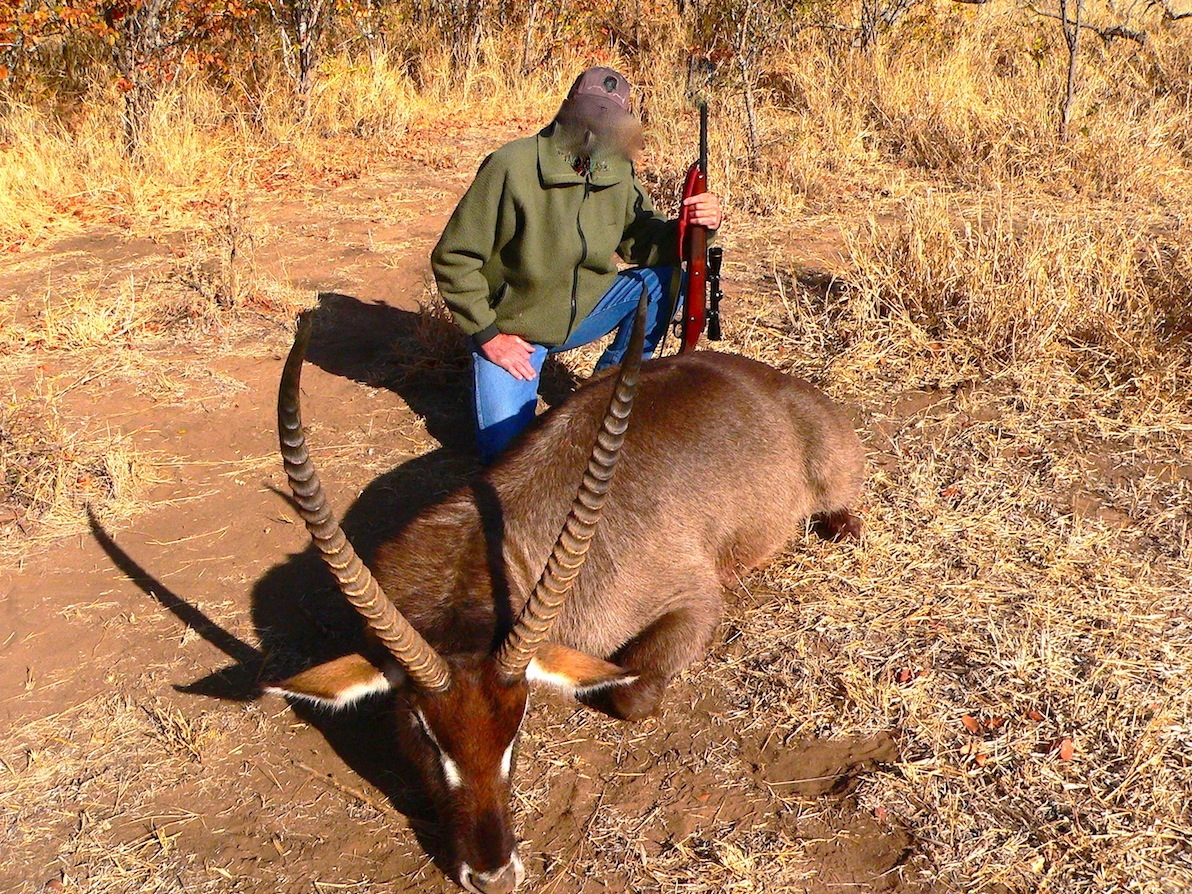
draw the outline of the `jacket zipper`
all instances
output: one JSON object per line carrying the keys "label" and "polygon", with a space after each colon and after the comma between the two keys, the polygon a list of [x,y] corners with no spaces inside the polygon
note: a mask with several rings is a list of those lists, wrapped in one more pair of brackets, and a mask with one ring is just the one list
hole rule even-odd
{"label": "jacket zipper", "polygon": [[581,256],[573,271],[573,280],[571,294],[570,318],[567,333],[569,339],[575,327],[578,310],[578,288],[579,272],[587,257],[588,247],[585,233],[582,228],[581,218],[582,210],[590,191],[590,173],[585,174],[584,187],[581,203],[577,216],[577,229],[581,243]]}

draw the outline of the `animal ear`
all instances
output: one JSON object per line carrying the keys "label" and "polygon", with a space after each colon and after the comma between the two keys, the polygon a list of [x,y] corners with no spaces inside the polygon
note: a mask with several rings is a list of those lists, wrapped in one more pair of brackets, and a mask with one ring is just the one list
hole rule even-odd
{"label": "animal ear", "polygon": [[527,667],[526,678],[529,682],[547,685],[578,696],[611,686],[630,684],[638,678],[638,673],[570,648],[545,641],[538,648],[536,654]]}
{"label": "animal ear", "polygon": [[375,665],[361,654],[350,654],[311,668],[283,681],[265,687],[265,691],[303,700],[332,709],[339,710],[371,695],[393,690],[394,684],[383,669]]}

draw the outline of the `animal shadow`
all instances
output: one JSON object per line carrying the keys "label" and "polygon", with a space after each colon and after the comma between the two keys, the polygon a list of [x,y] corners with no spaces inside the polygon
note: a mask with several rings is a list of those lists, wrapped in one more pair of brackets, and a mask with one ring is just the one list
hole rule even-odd
{"label": "animal shadow", "polygon": [[[418,313],[337,293],[321,293],[306,360],[332,374],[397,393],[413,412],[425,419],[428,433],[447,449],[472,453],[476,450],[473,418],[471,361],[468,341],[439,303],[429,303]],[[549,356],[541,373],[540,393],[546,405],[554,407],[563,401],[581,382],[566,365]]]}
{"label": "animal shadow", "polygon": [[[380,544],[400,532],[421,510],[474,477],[478,469],[472,433],[469,360],[463,340],[449,320],[430,314],[417,314],[340,295],[325,295],[317,316],[308,359],[328,371],[369,385],[390,389],[427,420],[428,431],[443,445],[380,476],[369,484],[340,521],[363,561],[369,562]],[[262,686],[324,661],[361,649],[365,642],[363,622],[347,602],[313,546],[291,555],[265,573],[252,588],[250,609],[258,646],[242,641],[166,585],[119,546],[94,516],[90,516],[92,535],[111,560],[140,589],[231,660],[229,665],[196,681],[174,687],[180,692],[228,701],[251,701],[261,696]],[[422,848],[444,874],[450,876],[450,854],[417,773],[402,754],[392,696],[378,696],[338,714],[302,704],[291,704],[294,714],[319,732],[344,764],[376,788],[407,819]],[[278,491],[278,497],[293,505],[290,496]]]}
{"label": "animal shadow", "polygon": [[[364,639],[361,624],[340,593],[312,546],[271,569],[258,583],[253,592],[252,617],[260,644],[258,648],[236,637],[149,572],[119,546],[90,512],[91,534],[112,561],[141,590],[232,660],[232,664],[189,684],[174,686],[178,692],[229,701],[253,701],[262,695],[262,685],[317,662],[356,650]],[[445,876],[450,876],[450,854],[430,802],[425,798],[417,772],[400,752],[398,720],[389,696],[377,697],[338,713],[298,703],[290,704],[294,715],[319,732],[343,764],[375,787],[398,813],[405,816],[421,847]],[[379,497],[366,493],[357,504],[353,527],[375,510]],[[401,493],[404,483],[385,481],[379,491],[390,485]]]}

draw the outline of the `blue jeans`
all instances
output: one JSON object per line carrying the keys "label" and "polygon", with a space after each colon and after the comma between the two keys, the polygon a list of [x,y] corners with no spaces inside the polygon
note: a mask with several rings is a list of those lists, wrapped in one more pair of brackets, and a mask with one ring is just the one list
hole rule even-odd
{"label": "blue jeans", "polygon": [[618,328],[616,336],[597,362],[595,372],[619,364],[628,346],[634,316],[643,284],[647,287],[648,301],[644,355],[650,357],[665,334],[668,326],[670,267],[624,269],[620,273],[589,315],[582,320],[565,343],[553,348],[534,344],[530,362],[536,373],[534,380],[522,381],[489,360],[473,344],[472,355],[478,446],[482,462],[489,463],[534,419],[541,371],[547,355],[576,348],[596,340]]}

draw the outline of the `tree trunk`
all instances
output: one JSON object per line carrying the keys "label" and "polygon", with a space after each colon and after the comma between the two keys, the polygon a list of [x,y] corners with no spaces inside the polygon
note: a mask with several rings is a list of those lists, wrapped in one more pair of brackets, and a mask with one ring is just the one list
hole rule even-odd
{"label": "tree trunk", "polygon": [[752,63],[755,50],[750,39],[750,22],[754,9],[754,4],[751,0],[745,5],[737,33],[736,57],[742,81],[751,164],[755,166],[761,161],[761,150],[754,89],[755,74]]}
{"label": "tree trunk", "polygon": [[157,91],[156,73],[150,69],[150,62],[159,61],[164,44],[162,19],[166,9],[166,0],[147,0],[121,20],[111,51],[114,63],[122,78],[122,86],[125,91],[122,119],[125,152],[130,156],[136,155],[145,136]]}
{"label": "tree trunk", "polygon": [[533,44],[533,34],[536,22],[538,7],[538,0],[530,0],[527,15],[525,39],[523,45],[521,71],[524,76],[530,73],[530,57]]}
{"label": "tree trunk", "polygon": [[1072,108],[1076,91],[1076,73],[1078,54],[1078,41],[1081,22],[1083,0],[1074,0],[1074,10],[1072,18],[1069,18],[1069,0],[1060,0],[1061,18],[1065,41],[1068,49],[1067,77],[1065,94],[1061,104],[1061,110],[1059,130],[1060,143],[1067,142]]}
{"label": "tree trunk", "polygon": [[269,10],[278,30],[282,46],[283,64],[294,83],[298,94],[304,101],[307,97],[311,86],[312,75],[318,63],[319,38],[325,26],[326,0],[269,0]]}

